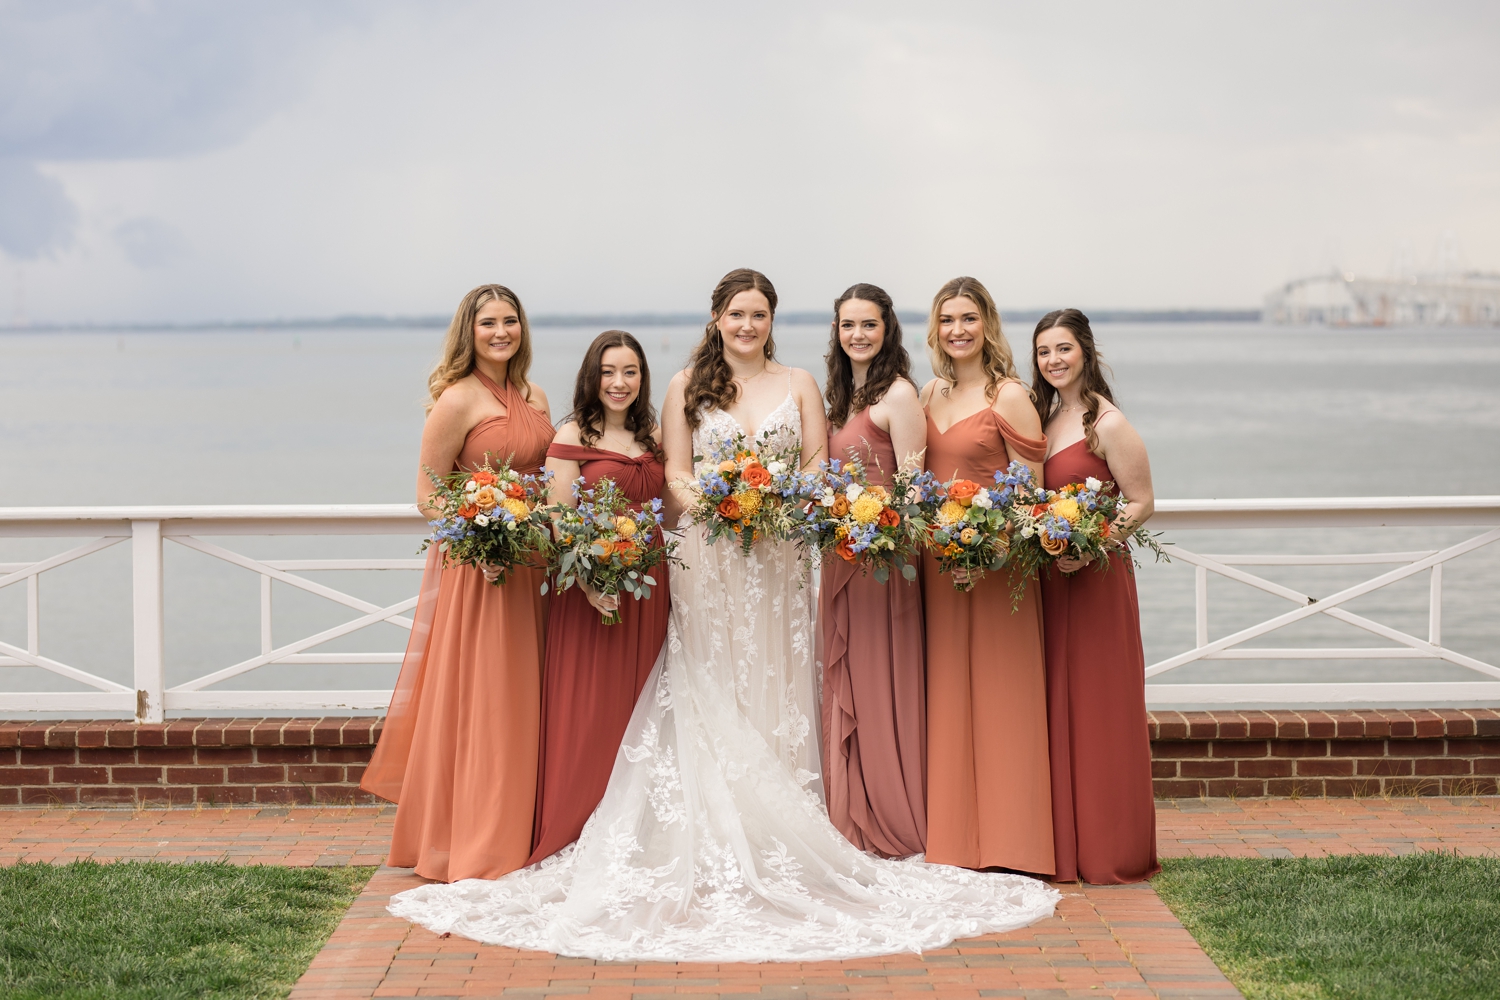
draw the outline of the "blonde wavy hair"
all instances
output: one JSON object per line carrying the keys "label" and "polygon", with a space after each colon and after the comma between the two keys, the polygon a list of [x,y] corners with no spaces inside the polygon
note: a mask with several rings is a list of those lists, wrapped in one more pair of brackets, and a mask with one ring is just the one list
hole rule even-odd
{"label": "blonde wavy hair", "polygon": [[1000,314],[990,293],[977,279],[965,276],[952,279],[943,285],[933,300],[929,317],[926,343],[932,368],[935,374],[949,383],[949,387],[942,390],[945,395],[957,380],[953,359],[943,351],[939,339],[939,319],[941,308],[946,302],[958,297],[967,297],[979,307],[983,333],[982,366],[987,380],[986,397],[993,401],[1002,381],[1020,381],[1011,348],[1003,332]]}
{"label": "blonde wavy hair", "polygon": [[529,401],[532,395],[528,375],[532,357],[532,342],[526,313],[516,294],[506,287],[498,284],[486,284],[477,287],[466,294],[458,306],[445,337],[442,358],[429,376],[428,385],[430,397],[425,409],[429,413],[444,390],[473,372],[475,361],[475,325],[479,311],[490,301],[502,301],[511,305],[518,315],[522,338],[507,366],[507,379]]}

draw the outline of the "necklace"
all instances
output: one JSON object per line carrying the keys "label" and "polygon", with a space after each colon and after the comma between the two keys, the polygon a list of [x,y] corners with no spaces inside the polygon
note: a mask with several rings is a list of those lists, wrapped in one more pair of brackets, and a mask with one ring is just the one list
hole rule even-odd
{"label": "necklace", "polygon": [[761,369],[756,374],[747,377],[738,375],[732,375],[732,380],[747,384],[751,381],[766,373],[767,368],[764,364]]}

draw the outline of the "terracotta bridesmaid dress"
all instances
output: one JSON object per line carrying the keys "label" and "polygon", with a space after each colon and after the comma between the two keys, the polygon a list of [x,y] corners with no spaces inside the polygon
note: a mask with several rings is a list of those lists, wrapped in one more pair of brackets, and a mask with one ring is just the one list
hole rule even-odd
{"label": "terracotta bridesmaid dress", "polygon": [[[1058,879],[1104,884],[1137,882],[1158,874],[1150,753],[1144,693],[1144,661],[1135,577],[1127,558],[1113,554],[1106,572],[1091,566],[1069,575],[1044,572],[1041,586],[1044,605],[1054,832]],[[1088,478],[1113,479],[1107,464],[1080,441],[1055,453],[1045,464],[1044,486],[1054,490]]]}
{"label": "terracotta bridesmaid dress", "polygon": [[[924,561],[927,654],[928,736],[928,862],[975,868],[999,867],[1036,874],[1052,874],[1055,870],[1041,607],[1036,582],[1032,580],[1018,609],[1013,613],[1008,572],[989,573],[967,593],[954,590],[950,578],[937,572],[937,560],[928,553]],[[942,481],[957,475],[986,485],[1009,464],[1006,441],[1023,457],[1038,464],[1045,458],[1046,440],[1022,437],[995,411],[988,408],[958,421],[945,433],[928,417],[927,468]]]}
{"label": "terracotta bridesmaid dress", "polygon": [[[637,698],[654,665],[666,636],[670,605],[666,565],[651,570],[657,582],[651,598],[639,601],[623,593],[620,598],[620,623],[603,626],[598,612],[576,586],[553,597],[549,611],[541,716],[541,744],[536,795],[537,817],[529,864],[538,862],[574,842],[603,795]],[[611,478],[636,508],[663,494],[666,470],[651,453],[634,458],[595,448],[553,443],[547,455],[578,462],[588,487],[602,478]]]}
{"label": "terracotta bridesmaid dress", "polygon": [[[398,804],[389,865],[414,868],[424,878],[447,882],[470,878],[493,879],[524,866],[530,856],[536,791],[541,677],[547,601],[539,592],[545,574],[540,568],[514,567],[503,586],[487,584],[478,568],[442,565],[434,547],[429,552],[411,637],[379,742],[360,787]],[[481,421],[468,434],[454,468],[475,469],[489,456],[493,465],[508,460],[517,472],[539,471],[554,432],[546,416],[529,405],[514,385],[501,386],[475,372],[508,412]]]}
{"label": "terracotta bridesmaid dress", "polygon": [[[855,846],[890,858],[923,853],[926,841],[926,708],[921,582],[908,582],[895,572],[885,585],[831,553],[823,559],[819,609],[824,669],[822,707],[824,746],[824,786],[830,820]],[[871,482],[887,486],[898,465],[889,434],[875,425],[865,408],[829,437],[829,455],[845,461],[852,451],[861,459]]]}

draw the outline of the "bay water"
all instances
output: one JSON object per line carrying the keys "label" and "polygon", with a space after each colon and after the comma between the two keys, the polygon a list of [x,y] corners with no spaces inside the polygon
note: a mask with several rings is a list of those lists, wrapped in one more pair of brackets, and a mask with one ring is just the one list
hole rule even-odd
{"label": "bay water", "polygon": [[[414,497],[427,374],[438,356],[442,329],[275,328],[261,332],[0,332],[0,506],[410,502]],[[1158,498],[1500,494],[1500,331],[1460,329],[1322,329],[1239,323],[1098,324],[1096,334],[1121,405],[1148,445]],[[257,575],[168,542],[166,546],[167,683],[174,684],[255,655],[261,647]],[[41,579],[41,652],[50,657],[128,684],[131,673],[129,551],[123,544],[45,574]],[[1479,533],[1473,528],[1170,532],[1162,539],[1194,551],[1311,553],[1431,549]],[[1162,675],[1162,682],[1245,680],[1479,680],[1481,675],[1447,663],[1398,660],[1200,662]],[[1500,662],[1500,547],[1499,543],[1457,560],[1445,571],[1444,642],[1490,663]],[[1139,572],[1147,663],[1193,646],[1192,569],[1179,561]],[[213,542],[257,558],[415,556],[420,537],[216,538]],[[569,409],[577,363],[598,327],[538,326],[532,377],[547,391],[557,420]],[[377,688],[391,685],[396,668],[388,665],[269,666],[223,685],[241,689]],[[1286,601],[1228,581],[1210,580],[1210,635],[1220,636],[1289,608]],[[1354,612],[1425,637],[1427,576],[1423,574],[1349,604]],[[277,643],[334,626],[352,612],[277,583],[273,603]],[[632,327],[650,355],[656,401],[701,334],[697,326]],[[317,580],[377,603],[393,603],[415,591],[415,572],[325,572]],[[1250,567],[1258,574],[1316,596],[1377,573],[1372,567]],[[1320,616],[1261,640],[1266,646],[1380,645],[1377,638]],[[822,374],[828,327],[787,324],[776,329],[780,361]],[[25,585],[0,588],[0,641],[25,646]],[[318,651],[398,651],[405,631],[383,624],[321,647]],[[71,690],[77,685],[31,668],[0,668],[0,690]],[[62,552],[77,540],[0,538],[0,563]],[[918,329],[907,333],[919,382],[930,376]],[[1031,331],[1018,327],[1009,336],[1024,359]]]}

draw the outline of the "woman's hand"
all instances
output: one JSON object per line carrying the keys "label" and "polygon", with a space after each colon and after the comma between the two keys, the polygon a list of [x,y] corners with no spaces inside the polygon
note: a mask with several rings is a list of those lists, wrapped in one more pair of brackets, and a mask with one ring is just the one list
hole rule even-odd
{"label": "woman's hand", "polygon": [[603,615],[615,614],[619,609],[619,596],[615,594],[603,594],[587,584],[580,583],[579,585],[589,603]]}
{"label": "woman's hand", "polygon": [[1092,559],[1092,554],[1082,559],[1075,558],[1071,556],[1066,556],[1060,557],[1056,560],[1056,564],[1059,570],[1065,574],[1071,574],[1085,567],[1091,563]]}
{"label": "woman's hand", "polygon": [[490,564],[483,564],[480,568],[487,583],[493,584],[498,580],[501,571],[500,567]]}
{"label": "woman's hand", "polygon": [[970,591],[977,581],[971,577],[970,572],[966,567],[959,567],[954,569],[950,575],[954,583],[958,585],[961,590],[965,592]]}

